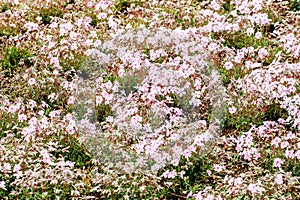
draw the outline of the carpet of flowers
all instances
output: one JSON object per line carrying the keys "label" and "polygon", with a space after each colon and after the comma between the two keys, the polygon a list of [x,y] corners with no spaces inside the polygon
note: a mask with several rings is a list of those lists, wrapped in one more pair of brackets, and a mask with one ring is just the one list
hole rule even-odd
{"label": "carpet of flowers", "polygon": [[[0,199],[200,199],[300,199],[300,7],[299,0],[284,1],[277,0],[116,0],[5,0],[0,2]],[[172,41],[165,41],[168,37],[152,38],[152,44],[179,44],[177,36],[188,37],[210,56],[212,64],[225,88],[226,111],[221,131],[210,140],[197,134],[186,150],[176,149],[176,156],[172,158],[170,163],[162,162],[156,168],[156,172],[146,171],[134,171],[130,173],[122,173],[103,162],[83,143],[73,115],[76,101],[74,94],[76,73],[85,65],[95,49],[103,48],[104,43],[131,30],[145,30],[154,30],[164,28],[176,34]],[[108,53],[100,59],[105,61],[105,71],[99,80],[94,103],[97,117],[107,137],[117,143],[133,147],[140,153],[160,157],[154,150],[172,136],[172,130],[168,137],[157,131],[155,137],[144,140],[148,142],[131,141],[122,134],[120,121],[112,109],[112,102],[117,101],[112,94],[121,83],[124,73],[154,63],[170,66],[196,91],[191,104],[201,105],[202,129],[206,129],[209,123],[205,113],[211,114],[211,105],[202,101],[209,87],[203,81],[192,61],[198,58],[191,53],[186,57],[177,55],[169,49],[153,48],[149,44],[111,61]],[[127,110],[132,123],[124,126],[148,130],[149,126],[146,112],[149,107],[163,104],[171,119],[170,131],[179,119],[178,109],[172,91],[154,84],[142,86],[138,89],[145,92],[134,98],[136,110],[131,107]],[[201,149],[209,145],[204,154]],[[149,34],[141,31],[140,36]]]}

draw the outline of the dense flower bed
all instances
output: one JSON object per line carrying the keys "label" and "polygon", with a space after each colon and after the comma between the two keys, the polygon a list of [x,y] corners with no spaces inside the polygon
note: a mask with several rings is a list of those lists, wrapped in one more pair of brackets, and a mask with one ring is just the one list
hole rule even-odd
{"label": "dense flower bed", "polygon": [[120,0],[116,1],[106,0],[96,1],[74,0],[65,1],[15,0],[5,0],[0,3],[0,193],[0,199],[298,199],[300,195],[300,82],[299,1],[251,0],[172,1]]}

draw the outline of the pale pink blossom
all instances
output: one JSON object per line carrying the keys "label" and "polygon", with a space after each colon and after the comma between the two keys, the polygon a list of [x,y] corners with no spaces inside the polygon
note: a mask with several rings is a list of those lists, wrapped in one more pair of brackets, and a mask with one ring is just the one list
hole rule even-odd
{"label": "pale pink blossom", "polygon": [[292,150],[287,150],[285,151],[285,155],[288,159],[289,158],[293,159],[295,156],[294,151]]}
{"label": "pale pink blossom", "polygon": [[279,147],[279,145],[281,141],[282,140],[278,137],[276,137],[272,140],[271,145],[273,145],[277,147]]}
{"label": "pale pink blossom", "polygon": [[283,184],[283,175],[282,174],[278,174],[276,175],[275,176],[275,180],[276,184],[280,184],[279,185]]}
{"label": "pale pink blossom", "polygon": [[251,193],[255,194],[265,191],[265,189],[261,187],[256,184],[250,184],[248,185],[248,189]]}
{"label": "pale pink blossom", "polygon": [[262,33],[261,32],[257,32],[255,35],[256,40],[257,39],[261,39],[262,37]]}
{"label": "pale pink blossom", "polygon": [[5,186],[5,182],[4,181],[0,181],[0,188],[4,190],[7,190]]}
{"label": "pale pink blossom", "polygon": [[214,164],[213,167],[216,172],[220,172],[224,170],[225,168],[225,166],[217,164]]}
{"label": "pale pink blossom", "polygon": [[232,62],[226,62],[224,65],[225,69],[230,70],[228,69],[232,69],[233,65]]}
{"label": "pale pink blossom", "polygon": [[93,6],[93,2],[89,1],[87,4],[87,6],[88,8],[92,8]]}
{"label": "pale pink blossom", "polygon": [[35,84],[36,82],[37,81],[33,78],[30,78],[28,81],[28,85],[30,85],[30,86]]}
{"label": "pale pink blossom", "polygon": [[279,167],[280,168],[283,163],[283,162],[280,158],[276,158],[275,157],[273,166],[275,167]]}
{"label": "pale pink blossom", "polygon": [[234,114],[237,110],[234,106],[230,108],[229,107],[229,112],[230,114]]}

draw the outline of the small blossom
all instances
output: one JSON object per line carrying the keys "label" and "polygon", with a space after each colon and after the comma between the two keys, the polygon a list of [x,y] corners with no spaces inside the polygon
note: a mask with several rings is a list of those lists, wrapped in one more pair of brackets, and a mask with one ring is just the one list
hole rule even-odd
{"label": "small blossom", "polygon": [[96,105],[100,105],[103,101],[103,98],[100,96],[96,96]]}
{"label": "small blossom", "polygon": [[223,166],[218,164],[214,164],[214,166],[213,167],[216,172],[221,172],[224,168],[225,170],[225,166]]}
{"label": "small blossom", "polygon": [[280,168],[283,163],[283,162],[280,158],[276,158],[275,157],[273,166],[275,167],[279,167]]}
{"label": "small blossom", "polygon": [[283,149],[289,146],[289,142],[287,141],[285,141],[281,143],[281,148]]}
{"label": "small blossom", "polygon": [[28,81],[28,85],[34,85],[36,82],[37,81],[33,78],[30,78]]}
{"label": "small blossom", "polygon": [[112,123],[114,119],[113,120],[113,116],[110,116],[106,117],[106,120],[110,123]]}
{"label": "small blossom", "polygon": [[257,32],[255,35],[256,40],[257,39],[261,39],[262,37],[262,33],[261,32]]}
{"label": "small blossom", "polygon": [[282,174],[278,174],[275,176],[275,180],[276,184],[280,184],[279,185],[283,184],[283,175]]}
{"label": "small blossom", "polygon": [[0,181],[0,188],[4,190],[7,190],[5,186],[5,182],[4,181]]}
{"label": "small blossom", "polygon": [[233,68],[233,66],[232,62],[226,62],[224,65],[225,69],[228,70]]}
{"label": "small blossom", "polygon": [[230,114],[234,114],[237,110],[234,106],[230,108],[229,107],[229,112]]}
{"label": "small blossom", "polygon": [[248,189],[251,193],[255,194],[260,192],[265,191],[265,189],[255,184],[249,184]]}
{"label": "small blossom", "polygon": [[234,181],[234,185],[236,186],[237,185],[241,185],[243,183],[243,179],[240,177],[236,178]]}
{"label": "small blossom", "polygon": [[87,5],[88,8],[92,8],[93,7],[93,3],[92,2],[88,2]]}
{"label": "small blossom", "polygon": [[75,99],[75,97],[74,96],[70,96],[67,102],[68,105],[70,105],[74,103]]}
{"label": "small blossom", "polygon": [[273,145],[277,147],[278,147],[281,141],[282,140],[278,137],[276,137],[272,140],[271,145]]}
{"label": "small blossom", "polygon": [[252,28],[248,28],[247,31],[247,35],[249,36],[253,34],[254,34],[254,29]]}
{"label": "small blossom", "polygon": [[27,118],[28,117],[24,114],[19,114],[18,117],[18,121],[21,122],[25,121]]}
{"label": "small blossom", "polygon": [[295,155],[294,156],[294,151],[292,150],[286,150],[285,155],[288,159],[289,158],[293,159]]}

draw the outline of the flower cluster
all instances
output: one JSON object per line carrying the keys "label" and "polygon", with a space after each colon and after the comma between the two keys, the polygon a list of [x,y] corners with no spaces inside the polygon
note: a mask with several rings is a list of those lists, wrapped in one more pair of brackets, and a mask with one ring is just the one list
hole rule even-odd
{"label": "flower cluster", "polygon": [[297,199],[300,195],[299,189],[300,179],[299,161],[300,157],[300,64],[299,11],[296,1],[254,0],[209,0],[201,1],[137,0],[71,0],[67,1],[53,0],[31,0],[25,1],[7,0],[0,3],[0,199],[177,199]]}

